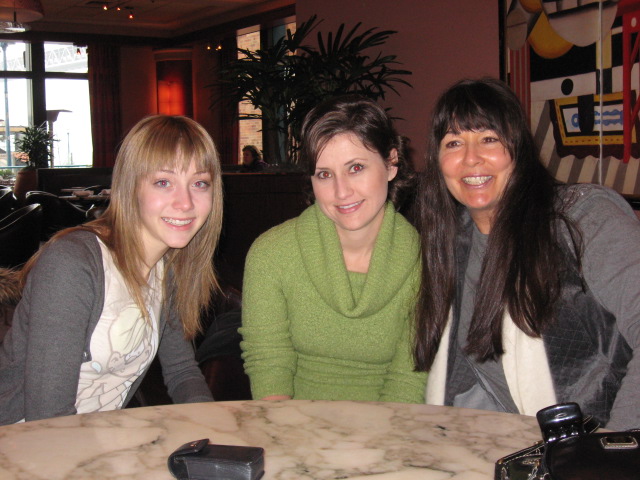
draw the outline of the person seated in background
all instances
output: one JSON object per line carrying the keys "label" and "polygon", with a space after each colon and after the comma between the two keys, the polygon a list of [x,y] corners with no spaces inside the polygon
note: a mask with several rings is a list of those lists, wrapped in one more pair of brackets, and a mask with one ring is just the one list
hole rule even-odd
{"label": "person seated in background", "polygon": [[322,103],[309,113],[303,124],[301,158],[310,176],[315,203],[299,216],[269,230],[256,240],[248,253],[244,275],[242,325],[241,329],[243,356],[254,399],[303,399],[423,402],[426,374],[415,372],[411,354],[411,338],[420,267],[418,237],[414,227],[396,211],[406,191],[414,185],[414,173],[404,151],[404,146],[385,111],[373,101],[359,96],[344,96]]}
{"label": "person seated in background", "polygon": [[212,396],[196,363],[189,339],[199,331],[201,310],[206,307],[217,284],[211,260],[219,237],[222,215],[222,190],[219,160],[214,144],[205,130],[194,121],[184,117],[154,116],[143,119],[128,133],[118,153],[114,169],[110,206],[98,220],[60,232],[24,266],[22,297],[15,310],[12,326],[0,347],[0,425],[72,414],[112,410],[125,407],[134,395],[157,352],[169,394],[176,403],[210,401]]}
{"label": "person seated in background", "polygon": [[245,145],[242,150],[242,161],[243,159],[242,171],[247,172],[259,172],[264,170],[269,165],[262,160],[262,156],[256,146],[250,145]]}
{"label": "person seated in background", "polygon": [[583,410],[613,430],[640,426],[640,224],[626,201],[613,190],[592,184],[564,185],[554,179],[543,166],[519,100],[505,84],[495,79],[463,80],[443,93],[434,110],[426,164],[418,193],[423,269],[415,350],[417,368],[430,372],[426,400],[430,403],[534,415],[539,409],[561,402],[577,402]]}

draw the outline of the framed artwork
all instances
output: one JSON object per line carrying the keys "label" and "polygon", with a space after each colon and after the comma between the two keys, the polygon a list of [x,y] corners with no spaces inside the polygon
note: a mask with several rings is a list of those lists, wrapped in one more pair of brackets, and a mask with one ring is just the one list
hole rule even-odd
{"label": "framed artwork", "polygon": [[640,151],[637,91],[639,87],[640,0],[501,0],[501,74],[519,96],[530,117],[531,127],[541,151],[543,161],[555,177],[562,181],[598,183],[609,186],[624,194],[640,195],[639,157]]}

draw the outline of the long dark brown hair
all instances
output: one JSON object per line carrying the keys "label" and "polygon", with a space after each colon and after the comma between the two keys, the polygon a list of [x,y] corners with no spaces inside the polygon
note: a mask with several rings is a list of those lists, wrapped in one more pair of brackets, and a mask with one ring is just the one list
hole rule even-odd
{"label": "long dark brown hair", "polygon": [[553,307],[560,293],[561,278],[568,263],[566,249],[562,247],[558,230],[561,224],[567,225],[573,241],[573,249],[580,270],[580,237],[575,226],[564,215],[557,199],[558,184],[542,164],[524,112],[517,97],[505,84],[495,79],[486,78],[478,80],[463,80],[449,88],[439,99],[434,110],[428,148],[426,168],[420,177],[418,190],[417,221],[421,237],[423,269],[421,286],[417,308],[417,321],[414,353],[417,370],[428,370],[433,362],[454,299],[456,286],[456,242],[462,227],[465,209],[448,191],[439,165],[439,149],[442,138],[449,132],[494,130],[513,160],[514,167],[501,198],[493,221],[484,258],[465,352],[481,360],[496,359],[504,352],[502,342],[502,322],[506,307],[518,328],[532,337],[539,337],[553,318]]}

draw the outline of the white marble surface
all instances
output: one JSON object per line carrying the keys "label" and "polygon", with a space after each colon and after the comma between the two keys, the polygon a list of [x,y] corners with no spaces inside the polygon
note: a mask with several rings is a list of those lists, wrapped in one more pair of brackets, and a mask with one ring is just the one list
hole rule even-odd
{"label": "white marble surface", "polygon": [[183,443],[207,437],[211,443],[260,446],[265,449],[265,480],[349,479],[354,480],[489,480],[493,478],[494,461],[502,456],[534,443],[541,437],[534,417],[435,406],[382,403],[299,401],[266,402],[248,401],[244,402],[225,402],[140,408],[106,413],[78,415],[0,427],[0,478],[4,480],[110,479],[172,479],[165,463],[169,454]]}

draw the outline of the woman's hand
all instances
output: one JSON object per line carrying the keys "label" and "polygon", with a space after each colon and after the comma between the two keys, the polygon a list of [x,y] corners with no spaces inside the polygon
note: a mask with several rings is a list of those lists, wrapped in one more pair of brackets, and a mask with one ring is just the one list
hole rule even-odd
{"label": "woman's hand", "polygon": [[269,396],[264,397],[260,400],[287,400],[291,399],[291,396],[287,395],[271,395]]}

